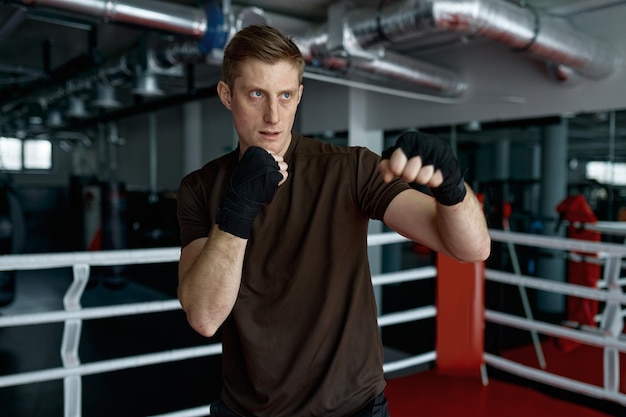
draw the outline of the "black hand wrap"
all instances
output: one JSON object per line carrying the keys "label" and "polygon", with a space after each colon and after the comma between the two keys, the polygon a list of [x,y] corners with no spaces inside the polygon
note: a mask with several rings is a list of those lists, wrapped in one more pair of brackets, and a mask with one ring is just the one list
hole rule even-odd
{"label": "black hand wrap", "polygon": [[449,206],[454,205],[460,202],[465,198],[466,190],[463,177],[460,168],[458,160],[447,143],[432,135],[417,131],[409,131],[401,134],[397,140],[395,145],[385,150],[382,155],[382,159],[389,159],[391,155],[397,148],[401,148],[408,160],[419,155],[421,157],[423,166],[428,165],[433,165],[435,170],[440,169],[444,179],[442,184],[438,187],[431,189],[432,194],[439,203]]}
{"label": "black hand wrap", "polygon": [[277,161],[264,149],[257,147],[251,147],[246,150],[221,198],[216,215],[216,219],[219,229],[244,239],[249,239],[253,221],[264,204],[270,201],[278,188],[278,184],[283,178]]}

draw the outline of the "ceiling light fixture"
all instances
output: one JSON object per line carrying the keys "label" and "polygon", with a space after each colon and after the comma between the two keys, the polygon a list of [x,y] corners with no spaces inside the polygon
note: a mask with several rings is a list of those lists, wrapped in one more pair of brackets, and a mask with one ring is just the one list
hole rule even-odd
{"label": "ceiling light fixture", "polygon": [[134,87],[132,91],[133,94],[145,97],[154,97],[161,96],[165,93],[158,87],[158,81],[155,75],[149,72],[144,73],[140,73],[136,74],[134,83]]}
{"label": "ceiling light fixture", "polygon": [[117,108],[121,106],[120,102],[116,100],[115,93],[115,88],[111,85],[100,83],[95,85],[95,98],[91,104],[96,107],[104,109],[113,109]]}

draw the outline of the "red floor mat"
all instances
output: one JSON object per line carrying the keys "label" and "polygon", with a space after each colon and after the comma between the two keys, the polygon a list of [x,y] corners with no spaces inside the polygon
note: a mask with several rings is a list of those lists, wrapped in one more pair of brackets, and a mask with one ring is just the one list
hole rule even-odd
{"label": "red floor mat", "polygon": [[435,369],[405,377],[389,380],[386,391],[391,417],[548,417],[607,417],[607,414],[551,397],[533,389],[497,380],[491,378],[487,387],[483,386],[479,378],[441,376]]}

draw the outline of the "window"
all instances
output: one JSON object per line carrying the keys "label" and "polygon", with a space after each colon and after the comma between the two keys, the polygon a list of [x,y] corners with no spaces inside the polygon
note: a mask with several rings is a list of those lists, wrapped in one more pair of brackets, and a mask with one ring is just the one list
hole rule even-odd
{"label": "window", "polygon": [[25,169],[40,169],[49,170],[52,165],[52,149],[51,142],[47,140],[26,140],[23,144],[23,153],[24,157],[23,161]]}
{"label": "window", "polygon": [[0,137],[0,168],[8,170],[22,170],[22,141],[18,139],[2,137]]}
{"label": "window", "polygon": [[19,139],[0,136],[0,169],[5,170],[17,171],[40,170],[50,170],[52,167],[52,146],[51,142],[47,140]]}
{"label": "window", "polygon": [[594,161],[586,164],[586,177],[597,181],[602,184],[611,185],[626,185],[626,163],[614,163],[603,161]]}

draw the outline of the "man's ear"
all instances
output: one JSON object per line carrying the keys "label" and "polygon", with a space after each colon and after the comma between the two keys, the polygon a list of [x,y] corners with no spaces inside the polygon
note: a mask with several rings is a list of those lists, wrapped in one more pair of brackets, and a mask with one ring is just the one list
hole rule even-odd
{"label": "man's ear", "polygon": [[298,104],[299,104],[302,98],[303,90],[304,87],[303,84],[300,84],[299,89],[299,93]]}
{"label": "man's ear", "polygon": [[219,81],[217,87],[217,92],[221,102],[227,109],[231,110],[231,93],[230,89],[227,84],[223,81]]}

